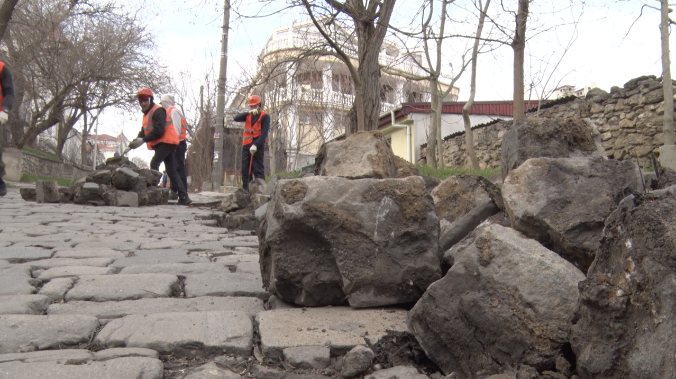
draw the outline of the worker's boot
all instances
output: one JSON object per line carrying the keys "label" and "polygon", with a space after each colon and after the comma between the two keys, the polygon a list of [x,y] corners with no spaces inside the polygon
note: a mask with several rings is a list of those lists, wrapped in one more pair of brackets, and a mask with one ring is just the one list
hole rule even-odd
{"label": "worker's boot", "polygon": [[5,183],[1,178],[0,181],[0,196],[5,196],[7,193],[7,187]]}
{"label": "worker's boot", "polygon": [[183,197],[179,197],[178,201],[178,205],[188,205],[192,203],[192,201],[187,194]]}
{"label": "worker's boot", "polygon": [[177,192],[170,192],[169,196],[169,200],[177,200],[179,197]]}

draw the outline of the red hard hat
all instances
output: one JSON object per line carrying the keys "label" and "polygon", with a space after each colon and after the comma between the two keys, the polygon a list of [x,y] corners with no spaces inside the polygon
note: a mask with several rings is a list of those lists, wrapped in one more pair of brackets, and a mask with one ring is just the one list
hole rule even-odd
{"label": "red hard hat", "polygon": [[154,97],[152,91],[148,88],[145,87],[140,89],[137,95],[137,97],[147,96],[148,97]]}
{"label": "red hard hat", "polygon": [[261,99],[260,97],[256,95],[252,95],[249,100],[249,106],[253,106],[257,105],[261,103]]}

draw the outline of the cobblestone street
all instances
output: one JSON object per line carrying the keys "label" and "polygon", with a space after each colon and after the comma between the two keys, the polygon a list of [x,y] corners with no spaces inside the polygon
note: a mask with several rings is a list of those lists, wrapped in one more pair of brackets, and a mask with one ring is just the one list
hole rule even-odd
{"label": "cobblestone street", "polygon": [[[258,257],[258,238],[249,231],[230,231],[216,226],[212,216],[216,212],[208,207],[154,206],[135,208],[86,206],[70,204],[41,204],[23,201],[17,188],[10,188],[8,195],[0,200],[0,379],[45,378],[238,378],[240,373],[249,377],[272,377],[265,366],[252,367],[252,363],[262,362],[264,356],[280,359],[289,347],[315,345],[328,347],[333,352],[344,352],[364,341],[364,334],[376,338],[385,334],[385,329],[405,331],[405,311],[357,310],[339,307],[320,309],[295,308],[273,299],[262,287]],[[298,377],[322,377],[318,375],[294,375]]]}

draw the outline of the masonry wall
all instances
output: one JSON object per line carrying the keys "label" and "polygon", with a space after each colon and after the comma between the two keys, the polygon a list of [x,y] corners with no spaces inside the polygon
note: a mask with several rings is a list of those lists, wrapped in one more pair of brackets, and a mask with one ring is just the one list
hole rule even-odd
{"label": "masonry wall", "polygon": [[[652,166],[651,159],[652,152],[659,158],[659,147],[663,142],[663,118],[664,110],[661,78],[653,76],[634,78],[622,87],[612,87],[610,93],[597,88],[590,91],[585,98],[573,97],[554,101],[538,110],[527,111],[527,117],[571,118],[581,118],[589,120],[595,124],[600,134],[608,157],[619,160],[638,159],[642,166]],[[500,167],[500,154],[502,138],[505,132],[511,125],[511,121],[499,121],[478,126],[474,130],[474,145],[481,168],[492,167]],[[453,136],[444,142],[444,162],[450,166],[471,167],[466,149],[465,136],[463,131]]]}
{"label": "masonry wall", "polygon": [[7,148],[3,154],[3,159],[8,167],[5,178],[12,181],[19,181],[22,175],[29,175],[59,178],[74,181],[86,176],[90,170],[63,163],[60,161],[47,158],[36,155],[29,152],[12,148]]}

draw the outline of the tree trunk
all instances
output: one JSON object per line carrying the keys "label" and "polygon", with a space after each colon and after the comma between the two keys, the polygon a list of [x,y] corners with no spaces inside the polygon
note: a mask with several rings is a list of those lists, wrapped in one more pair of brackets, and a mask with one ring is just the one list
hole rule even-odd
{"label": "tree trunk", "polygon": [[436,121],[440,118],[440,111],[437,107],[439,95],[438,83],[436,79],[430,79],[431,99],[430,128],[429,128],[427,152],[427,165],[438,169],[437,152],[437,129],[440,122]]}
{"label": "tree trunk", "polygon": [[[474,147],[473,136],[473,132],[471,128],[471,122],[469,112],[474,102],[476,91],[476,76],[479,44],[487,11],[490,4],[490,0],[487,0],[485,7],[484,6],[480,16],[472,53],[472,64],[470,90],[469,98],[462,110],[466,139],[467,150],[470,158],[471,165],[474,170],[479,170],[480,168]],[[481,10],[481,0],[478,4]]]}
{"label": "tree trunk", "polygon": [[87,112],[84,113],[83,126],[82,134],[81,155],[81,165],[85,168],[88,164],[87,153],[86,149],[87,145],[87,138],[89,134]]}
{"label": "tree trunk", "polygon": [[432,93],[431,105],[432,113],[431,123],[435,125],[429,129],[435,133],[430,135],[430,139],[436,139],[435,145],[435,149],[438,155],[435,156],[436,160],[436,168],[444,168],[445,166],[443,159],[443,145],[441,125],[442,115],[442,99],[439,87],[438,78],[433,78],[430,82]]}
{"label": "tree trunk", "polygon": [[664,105],[664,110],[663,133],[664,136],[663,145],[674,145],[675,141],[674,120],[674,99],[673,86],[670,68],[669,28],[669,7],[668,0],[661,0],[661,22],[660,26],[661,32],[662,49],[663,83]]}
{"label": "tree trunk", "polygon": [[0,41],[3,38],[8,26],[8,24],[12,16],[15,7],[19,0],[3,0],[0,6]]}
{"label": "tree trunk", "polygon": [[514,38],[512,42],[512,47],[514,51],[514,87],[513,110],[513,118],[515,123],[521,121],[525,118],[524,92],[524,67],[526,38],[527,22],[529,11],[529,0],[519,0],[518,12],[516,18],[516,29]]}

